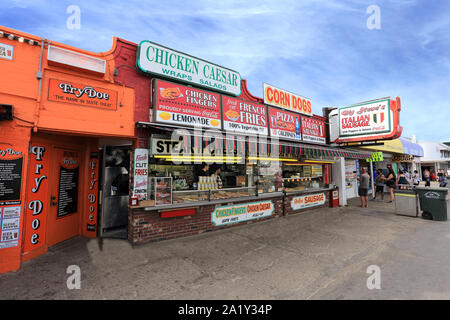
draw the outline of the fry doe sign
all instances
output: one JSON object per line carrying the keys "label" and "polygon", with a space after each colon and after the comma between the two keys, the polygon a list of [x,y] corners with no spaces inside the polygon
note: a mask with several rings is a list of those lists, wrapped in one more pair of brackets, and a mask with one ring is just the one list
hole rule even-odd
{"label": "fry doe sign", "polygon": [[240,95],[241,91],[241,77],[239,73],[235,71],[183,53],[173,50],[147,40],[143,40],[139,45],[137,53],[137,66],[141,71],[163,77],[201,86],[210,89],[230,94],[236,96]]}

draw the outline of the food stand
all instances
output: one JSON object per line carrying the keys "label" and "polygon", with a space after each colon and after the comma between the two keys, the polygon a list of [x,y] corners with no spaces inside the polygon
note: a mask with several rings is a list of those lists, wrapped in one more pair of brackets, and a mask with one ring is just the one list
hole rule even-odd
{"label": "food stand", "polygon": [[[148,152],[148,194],[135,205],[129,207],[128,239],[131,243],[136,244],[185,236],[277,217],[302,211],[312,207],[327,206],[330,193],[335,187],[331,180],[331,166],[337,157],[358,158],[358,153],[326,146],[326,117],[312,115],[310,99],[270,86],[265,86],[264,100],[249,93],[245,82],[237,72],[144,40],[139,46],[119,40],[119,52],[115,57],[117,65],[137,66],[137,72],[127,67],[114,79],[119,84],[135,87],[136,101],[136,149],[146,148]],[[171,198],[165,193],[164,201],[159,201],[153,184],[158,178],[171,180]],[[173,56],[181,57],[190,64],[181,69],[166,63]],[[120,55],[126,51],[126,58]],[[130,59],[135,54],[136,60]]]}

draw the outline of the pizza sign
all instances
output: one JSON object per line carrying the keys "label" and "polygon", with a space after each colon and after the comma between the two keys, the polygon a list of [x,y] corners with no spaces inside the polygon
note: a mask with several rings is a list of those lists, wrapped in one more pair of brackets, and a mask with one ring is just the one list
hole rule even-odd
{"label": "pizza sign", "polygon": [[268,111],[269,115],[270,133],[271,137],[277,137],[285,139],[296,140],[301,140],[302,136],[300,126],[300,115],[292,112],[280,110],[280,109],[269,107]]}

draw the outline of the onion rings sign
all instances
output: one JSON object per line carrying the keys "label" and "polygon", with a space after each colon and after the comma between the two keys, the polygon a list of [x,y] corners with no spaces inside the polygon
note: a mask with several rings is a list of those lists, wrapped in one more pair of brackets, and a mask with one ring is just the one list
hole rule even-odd
{"label": "onion rings sign", "polygon": [[391,122],[390,99],[382,99],[378,100],[342,108],[339,109],[339,137],[359,136],[364,135],[370,135],[388,132],[391,132]]}
{"label": "onion rings sign", "polygon": [[274,206],[272,201],[263,201],[261,202],[257,202],[240,204],[228,206],[220,207],[216,207],[214,211],[212,212],[211,221],[215,226],[219,226],[224,225],[246,221],[270,216],[274,213]]}

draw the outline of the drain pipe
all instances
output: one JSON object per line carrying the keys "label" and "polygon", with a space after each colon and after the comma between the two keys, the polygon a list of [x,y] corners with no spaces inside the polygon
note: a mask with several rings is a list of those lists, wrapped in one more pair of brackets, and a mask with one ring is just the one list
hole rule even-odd
{"label": "drain pipe", "polygon": [[[35,112],[35,119],[33,127],[33,132],[37,132],[38,131],[37,127],[39,119],[40,107],[41,96],[42,84],[43,73],[42,70],[43,50],[45,45],[46,40],[42,38],[41,39],[41,48],[39,64],[39,68],[36,74],[36,77],[39,81],[38,95],[37,98]],[[50,45],[50,42],[46,43]]]}

